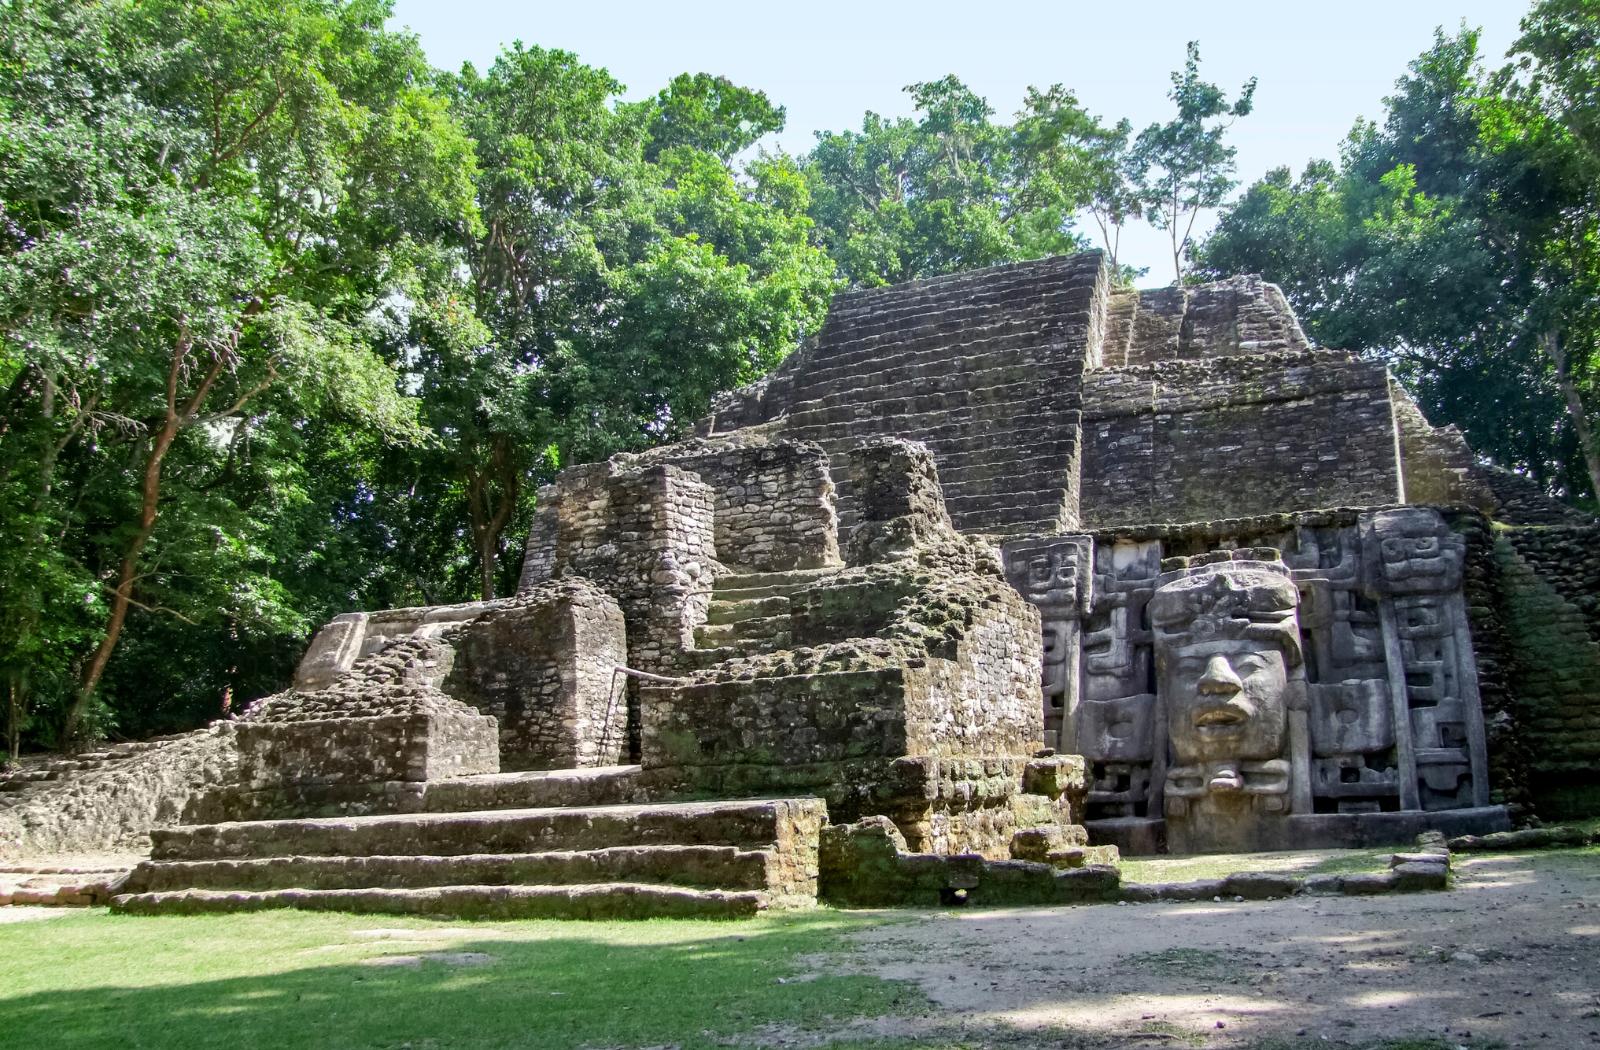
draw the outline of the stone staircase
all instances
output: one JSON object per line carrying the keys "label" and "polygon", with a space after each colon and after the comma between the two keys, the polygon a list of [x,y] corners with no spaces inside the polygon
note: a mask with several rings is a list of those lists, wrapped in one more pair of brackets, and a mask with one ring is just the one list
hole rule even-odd
{"label": "stone staircase", "polygon": [[797,591],[839,571],[835,568],[735,574],[719,578],[714,585],[706,622],[695,629],[696,649],[709,652],[716,662],[734,657],[773,652],[791,647],[790,599]]}
{"label": "stone staircase", "polygon": [[[818,838],[827,813],[819,799],[770,799],[647,805],[603,805],[226,823],[155,830],[151,860],[138,865],[113,901],[113,910],[127,915],[249,911],[282,908],[424,915],[474,919],[564,918],[581,919],[668,917],[743,918],[766,910],[815,904]],[[505,788],[518,778],[501,777],[501,797],[528,797],[529,792]]]}

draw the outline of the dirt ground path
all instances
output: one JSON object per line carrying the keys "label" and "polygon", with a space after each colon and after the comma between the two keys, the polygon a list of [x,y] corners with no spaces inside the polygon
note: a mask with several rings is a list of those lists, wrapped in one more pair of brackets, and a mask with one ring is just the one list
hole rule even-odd
{"label": "dirt ground path", "polygon": [[1272,1036],[1324,1037],[1332,1044],[1408,1035],[1499,1038],[1513,1047],[1566,1048],[1600,1045],[1600,855],[1565,850],[1556,853],[1458,857],[1456,888],[1450,892],[1363,898],[1299,898],[1276,901],[1183,903],[937,913],[922,920],[883,927],[855,936],[860,951],[843,964],[850,970],[916,981],[941,1010],[916,1024],[1068,1028],[1104,1036],[1108,1045],[1234,1047]]}

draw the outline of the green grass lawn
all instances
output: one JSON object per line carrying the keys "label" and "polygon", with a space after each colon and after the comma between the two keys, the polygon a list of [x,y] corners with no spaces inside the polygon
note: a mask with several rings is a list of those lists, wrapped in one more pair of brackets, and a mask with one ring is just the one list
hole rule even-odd
{"label": "green grass lawn", "polygon": [[[230,916],[133,918],[93,909],[42,920],[0,924],[0,1048],[22,1050],[245,1048],[249,1050],[478,1050],[552,1047],[597,1050],[773,1045],[777,1036],[843,1028],[852,1018],[926,1015],[934,1027],[915,1039],[846,1039],[829,1044],[831,1050],[1096,1050],[1126,1043],[1062,1029],[963,1028],[956,1017],[942,1019],[914,984],[863,976],[822,976],[816,973],[826,956],[849,949],[843,936],[897,918],[819,910],[747,921],[436,923],[395,917],[283,912]],[[1349,1044],[1350,1050],[1455,1050],[1455,1042],[1401,1039]],[[1250,1050],[1307,1050],[1328,1045],[1308,1039],[1263,1040]],[[492,960],[469,966],[428,959],[430,953],[481,953]],[[1162,1045],[1204,1046],[1207,1033],[1187,1033],[1187,1040]],[[415,964],[371,965],[363,960],[414,958]],[[390,931],[387,937],[363,936],[361,931]],[[1492,1045],[1471,1039],[1474,1050]]]}
{"label": "green grass lawn", "polygon": [[[711,1046],[767,1023],[824,1028],[854,1017],[926,1012],[929,1006],[914,985],[861,976],[823,976],[796,982],[818,954],[840,950],[840,936],[884,919],[820,911],[746,921],[435,923],[393,917],[281,912],[248,915],[150,918],[115,917],[97,909],[59,918],[0,925],[0,1048],[64,1048],[361,1048],[477,1050],[484,1048]],[[385,956],[478,952],[493,957],[486,965],[454,965],[424,958],[416,965],[374,966],[361,961]],[[421,940],[362,938],[357,930],[418,930]]]}
{"label": "green grass lawn", "polygon": [[1300,875],[1388,870],[1387,857],[1397,850],[1395,846],[1379,849],[1328,849],[1246,854],[1138,857],[1123,859],[1120,864],[1123,882],[1131,883],[1182,882],[1204,879],[1220,879],[1237,872],[1252,871],[1272,871]]}

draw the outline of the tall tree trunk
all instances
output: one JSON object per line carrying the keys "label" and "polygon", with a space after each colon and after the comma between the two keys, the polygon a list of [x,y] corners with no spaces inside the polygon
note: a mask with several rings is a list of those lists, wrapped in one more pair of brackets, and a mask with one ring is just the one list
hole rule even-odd
{"label": "tall tree trunk", "polygon": [[[495,580],[498,558],[498,542],[514,511],[520,491],[521,478],[516,469],[516,460],[509,435],[495,435],[491,440],[489,459],[482,470],[467,469],[464,473],[467,484],[467,501],[473,530],[474,546],[480,562],[480,594],[483,601],[495,598]],[[497,504],[494,499],[494,483],[498,483],[500,498]]]}
{"label": "tall tree trunk", "polygon": [[111,611],[105,633],[84,669],[77,694],[63,730],[63,747],[76,747],[81,722],[119,640],[138,575],[140,557],[153,532],[158,514],[163,460],[182,426],[193,417],[204,403],[223,368],[224,360],[219,352],[193,395],[180,410],[178,403],[178,382],[192,349],[186,329],[175,344],[166,387],[166,413],[160,427],[152,437],[145,457],[141,481],[141,505],[136,529],[125,548],[119,566],[117,587],[112,591]]}
{"label": "tall tree trunk", "polygon": [[1586,411],[1583,406],[1576,384],[1570,372],[1567,351],[1561,346],[1559,329],[1549,329],[1541,335],[1543,347],[1555,366],[1559,385],[1567,402],[1568,411],[1576,431],[1591,483],[1593,495],[1600,500],[1600,457],[1597,453],[1591,433]]}

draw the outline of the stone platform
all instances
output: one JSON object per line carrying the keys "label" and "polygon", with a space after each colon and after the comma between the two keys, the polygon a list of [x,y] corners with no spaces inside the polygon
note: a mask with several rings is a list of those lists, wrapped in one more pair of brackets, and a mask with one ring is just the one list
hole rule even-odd
{"label": "stone platform", "polygon": [[[1295,814],[1285,817],[1279,830],[1281,841],[1261,845],[1261,851],[1402,846],[1412,842],[1425,831],[1440,831],[1447,836],[1484,835],[1511,830],[1511,822],[1504,805],[1453,810],[1331,814]],[[1091,844],[1116,846],[1124,856],[1150,856],[1166,852],[1166,822],[1158,818],[1109,818],[1085,821]]]}
{"label": "stone platform", "polygon": [[225,823],[160,829],[153,833],[152,859],[136,867],[113,901],[113,911],[134,914],[250,911],[277,908],[440,915],[464,918],[553,918],[746,917],[768,909],[815,904],[818,838],[827,810],[818,799],[770,799],[650,805],[586,806]]}

